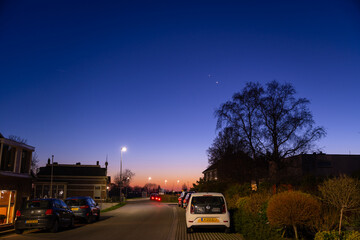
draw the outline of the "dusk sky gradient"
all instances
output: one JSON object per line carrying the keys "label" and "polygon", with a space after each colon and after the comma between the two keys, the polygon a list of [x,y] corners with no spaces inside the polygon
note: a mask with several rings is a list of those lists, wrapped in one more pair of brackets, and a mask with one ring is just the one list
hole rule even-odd
{"label": "dusk sky gradient", "polygon": [[104,164],[107,154],[109,162],[109,175],[113,176],[119,172],[120,148],[125,145],[129,150],[123,154],[123,169],[131,169],[136,175],[131,185],[143,185],[152,177],[152,182],[164,186],[164,180],[168,179],[167,188],[176,187],[176,180],[180,179],[180,184],[194,182],[202,176],[202,172],[208,165],[206,151],[217,134],[214,110],[243,88],[246,82],[252,81],[264,84],[275,79],[282,83],[292,83],[297,92],[297,97],[305,97],[311,101],[310,107],[317,125],[324,126],[328,135],[316,144],[324,153],[341,154],[360,154],[360,4],[357,0],[319,1],[104,1],[0,1],[0,100],[1,104],[0,131],[4,136],[15,135],[27,139],[28,144],[35,147],[42,167],[52,154],[59,163]]}

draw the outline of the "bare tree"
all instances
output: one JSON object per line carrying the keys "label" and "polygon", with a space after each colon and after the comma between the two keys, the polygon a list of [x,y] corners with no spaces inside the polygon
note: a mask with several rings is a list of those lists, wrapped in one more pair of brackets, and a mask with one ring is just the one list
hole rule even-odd
{"label": "bare tree", "polygon": [[232,127],[227,127],[218,133],[218,135],[213,142],[212,146],[207,150],[209,164],[213,165],[216,164],[217,173],[217,177],[219,181],[231,182],[234,181],[238,182],[251,181],[251,176],[252,168],[253,168],[251,159],[245,151],[244,145],[242,141]]}
{"label": "bare tree", "polygon": [[222,129],[225,127],[231,127],[237,131],[251,156],[254,160],[259,157],[264,157],[275,166],[276,172],[280,167],[283,159],[309,150],[313,147],[315,141],[319,139],[325,135],[325,130],[321,127],[314,126],[314,121],[311,113],[308,108],[309,100],[302,98],[295,98],[296,91],[291,84],[280,84],[274,80],[267,84],[265,90],[259,83],[247,83],[244,89],[240,92],[234,94],[232,100],[223,104],[215,113],[218,118],[217,129]]}
{"label": "bare tree", "polygon": [[18,143],[27,144],[27,139],[22,138],[18,136],[13,135],[9,135],[8,139],[18,142]]}
{"label": "bare tree", "polygon": [[[132,179],[135,175],[135,173],[134,173],[129,169],[125,169],[125,170],[122,174],[122,185],[125,186],[129,186]],[[119,187],[120,185],[120,180],[119,178],[120,174],[119,174],[115,177],[114,181]]]}
{"label": "bare tree", "polygon": [[31,169],[33,173],[37,174],[38,169],[38,165],[39,161],[38,154],[35,152],[33,152],[33,154],[31,164]]}
{"label": "bare tree", "polygon": [[323,184],[319,186],[319,191],[321,192],[323,201],[334,207],[340,211],[339,228],[339,237],[341,233],[341,228],[343,216],[344,211],[352,211],[357,210],[360,206],[360,184],[359,180],[349,177],[345,175],[342,175],[337,178],[330,179],[326,180]]}

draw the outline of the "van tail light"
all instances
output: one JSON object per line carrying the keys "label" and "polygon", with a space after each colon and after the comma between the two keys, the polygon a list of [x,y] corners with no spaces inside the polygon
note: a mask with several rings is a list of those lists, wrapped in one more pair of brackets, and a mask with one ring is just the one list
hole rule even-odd
{"label": "van tail light", "polygon": [[45,213],[45,215],[52,215],[53,214],[53,210],[51,209],[47,209]]}
{"label": "van tail light", "polygon": [[20,210],[17,210],[16,213],[16,217],[20,217],[21,215],[21,214]]}
{"label": "van tail light", "polygon": [[190,213],[193,214],[194,214],[194,205],[191,205]]}
{"label": "van tail light", "polygon": [[80,206],[80,209],[86,209],[90,207],[87,205],[83,205],[85,206]]}
{"label": "van tail light", "polygon": [[222,213],[226,213],[226,208],[224,203],[222,206]]}

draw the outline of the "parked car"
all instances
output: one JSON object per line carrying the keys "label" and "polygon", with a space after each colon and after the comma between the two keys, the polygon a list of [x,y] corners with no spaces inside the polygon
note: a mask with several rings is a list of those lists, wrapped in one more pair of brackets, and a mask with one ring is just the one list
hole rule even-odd
{"label": "parked car", "polygon": [[65,202],[59,199],[35,199],[24,202],[20,209],[16,211],[15,228],[15,232],[18,234],[22,234],[24,230],[29,229],[46,229],[52,232],[57,232],[60,227],[73,227],[75,218],[74,214],[66,204]]}
{"label": "parked car", "polygon": [[89,196],[85,197],[79,197],[70,197],[65,200],[66,203],[71,209],[73,211],[76,218],[84,221],[88,223],[92,223],[95,219],[97,222],[100,218],[100,208],[96,202],[90,197]]}
{"label": "parked car", "polygon": [[190,198],[192,194],[192,192],[190,192],[186,194],[186,196],[183,201],[183,207],[185,210],[187,206]]}
{"label": "parked car", "polygon": [[188,233],[192,232],[194,228],[220,228],[224,229],[226,233],[230,232],[230,215],[227,209],[227,205],[224,196],[220,193],[193,193],[190,198],[189,205],[186,209],[186,225]]}
{"label": "parked car", "polygon": [[180,195],[178,199],[178,205],[179,207],[183,207],[183,202],[187,194],[187,193],[191,192],[192,193],[195,191],[183,191]]}

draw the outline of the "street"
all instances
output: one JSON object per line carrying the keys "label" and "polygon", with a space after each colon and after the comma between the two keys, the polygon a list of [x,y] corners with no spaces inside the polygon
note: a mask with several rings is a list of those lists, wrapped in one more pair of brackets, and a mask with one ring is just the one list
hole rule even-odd
{"label": "street", "polygon": [[77,223],[73,229],[64,229],[56,233],[51,233],[46,231],[38,230],[25,231],[23,235],[11,234],[2,237],[5,239],[13,240],[22,239],[55,239],[78,240],[85,239],[89,240],[110,239],[135,240],[141,239],[154,240],[173,240],[212,239],[227,239],[242,240],[240,234],[227,234],[219,232],[198,232],[190,234],[186,234],[185,227],[185,211],[179,208],[174,204],[160,203],[147,200],[134,201],[129,202],[123,207],[107,213],[102,213],[100,221],[90,224]]}

